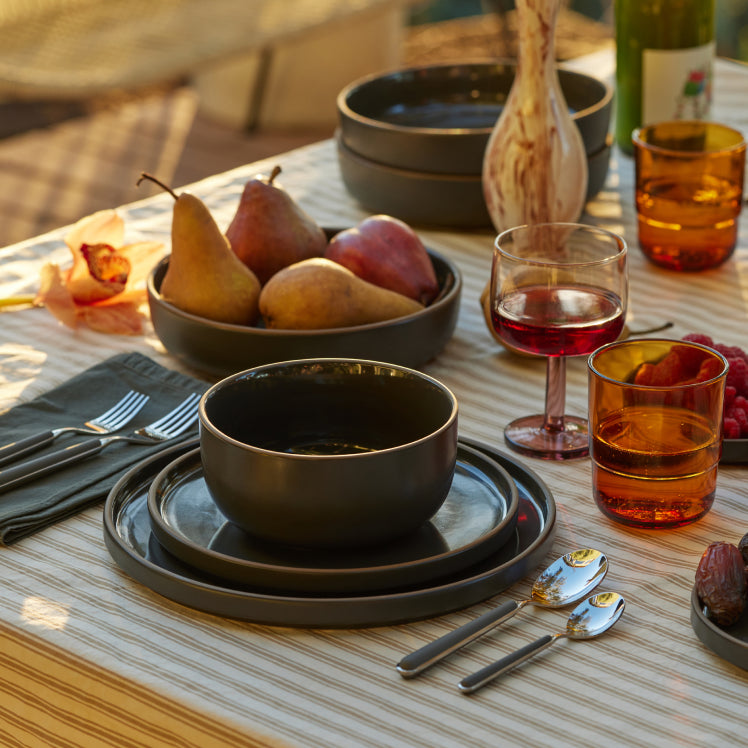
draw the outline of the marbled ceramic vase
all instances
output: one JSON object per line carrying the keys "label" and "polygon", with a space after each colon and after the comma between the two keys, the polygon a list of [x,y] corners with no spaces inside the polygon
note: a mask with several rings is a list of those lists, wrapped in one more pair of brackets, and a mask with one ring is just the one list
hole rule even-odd
{"label": "marbled ceramic vase", "polygon": [[583,141],[563,95],[556,68],[554,49],[555,28],[561,0],[516,0],[519,32],[519,47],[516,75],[504,108],[488,141],[483,162],[482,183],[485,200],[493,225],[498,232],[523,224],[556,221],[577,221],[582,212],[587,190],[587,162]]}

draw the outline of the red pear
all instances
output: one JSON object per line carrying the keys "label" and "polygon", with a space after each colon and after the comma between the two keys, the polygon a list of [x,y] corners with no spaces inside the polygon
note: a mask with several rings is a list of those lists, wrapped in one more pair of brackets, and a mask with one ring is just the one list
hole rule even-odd
{"label": "red pear", "polygon": [[255,274],[263,286],[272,275],[285,267],[308,258],[323,256],[327,243],[327,238],[323,230],[292,198],[282,187],[273,181],[281,169],[276,166],[269,177],[258,176],[246,182],[235,214],[226,232],[227,237],[235,253]]}
{"label": "red pear", "polygon": [[366,281],[402,294],[425,305],[433,301],[440,290],[432,262],[422,242],[413,229],[401,220],[385,215],[376,215],[369,217],[353,228],[342,231],[331,239],[325,252],[325,257],[341,264]]}

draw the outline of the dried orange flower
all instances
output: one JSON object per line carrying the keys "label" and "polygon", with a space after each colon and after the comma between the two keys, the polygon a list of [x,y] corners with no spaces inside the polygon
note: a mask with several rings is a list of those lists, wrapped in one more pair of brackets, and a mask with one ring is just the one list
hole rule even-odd
{"label": "dried orange flower", "polygon": [[56,264],[49,263],[42,268],[40,289],[34,302],[44,305],[57,319],[73,329],[83,324],[96,331],[119,334],[139,334],[142,330],[143,315],[140,309],[146,298],[143,282],[163,252],[163,244],[156,242],[143,242],[122,246],[124,235],[124,221],[112,210],[104,210],[82,219],[75,224],[64,239],[73,256],[73,265],[63,272]]}

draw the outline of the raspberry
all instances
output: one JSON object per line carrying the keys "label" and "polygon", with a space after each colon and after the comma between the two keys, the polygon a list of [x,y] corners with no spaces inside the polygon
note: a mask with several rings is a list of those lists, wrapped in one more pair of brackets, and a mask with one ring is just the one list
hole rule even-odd
{"label": "raspberry", "polygon": [[703,334],[692,333],[685,336],[682,339],[686,341],[706,346],[711,348],[715,348],[712,338],[707,335]]}
{"label": "raspberry", "polygon": [[710,358],[703,361],[693,381],[696,382],[705,382],[718,376],[724,368],[721,362],[715,358]]}
{"label": "raspberry", "polygon": [[733,418],[725,416],[723,420],[723,437],[726,439],[738,439],[741,435],[741,429],[739,423]]}
{"label": "raspberry", "polygon": [[689,379],[695,376],[699,370],[701,363],[710,355],[706,352],[699,348],[675,345],[672,348],[666,359],[673,355],[678,357],[681,370],[681,378]]}
{"label": "raspberry", "polygon": [[678,352],[674,347],[667,355],[654,366],[651,372],[650,384],[653,386],[668,386],[676,384],[682,379],[684,371],[684,367]]}
{"label": "raspberry", "polygon": [[748,435],[748,411],[732,406],[725,414],[725,417],[730,418],[736,421],[740,428],[741,435]]}
{"label": "raspberry", "polygon": [[644,362],[646,363],[641,364],[636,371],[634,379],[634,383],[638,385],[651,386],[655,369],[655,365],[650,363]]}
{"label": "raspberry", "polygon": [[748,394],[748,362],[741,358],[732,358],[727,360],[730,366],[726,380],[726,385],[733,386],[738,394]]}
{"label": "raspberry", "polygon": [[732,404],[737,396],[737,392],[734,386],[727,385],[725,388],[724,399],[724,410],[726,411]]}
{"label": "raspberry", "polygon": [[729,360],[732,359],[738,359],[747,360],[746,358],[747,354],[740,348],[736,346],[729,346],[720,344],[716,344],[712,347]]}
{"label": "raspberry", "polygon": [[[729,439],[744,438],[748,437],[748,353],[739,347],[714,342],[712,338],[703,334],[694,333],[684,336],[683,340],[707,346],[722,354],[729,364],[724,395],[723,422],[724,438]],[[693,381],[700,381],[701,371]]]}

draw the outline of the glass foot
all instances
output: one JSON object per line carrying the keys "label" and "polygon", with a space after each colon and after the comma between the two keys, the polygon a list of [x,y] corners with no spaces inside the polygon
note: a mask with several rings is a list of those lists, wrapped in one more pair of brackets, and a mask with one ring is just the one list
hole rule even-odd
{"label": "glass foot", "polygon": [[579,458],[587,456],[589,452],[587,420],[571,416],[564,416],[564,429],[554,430],[544,428],[545,418],[542,414],[519,418],[507,425],[504,431],[505,441],[512,450],[531,457],[550,460],[562,460]]}

